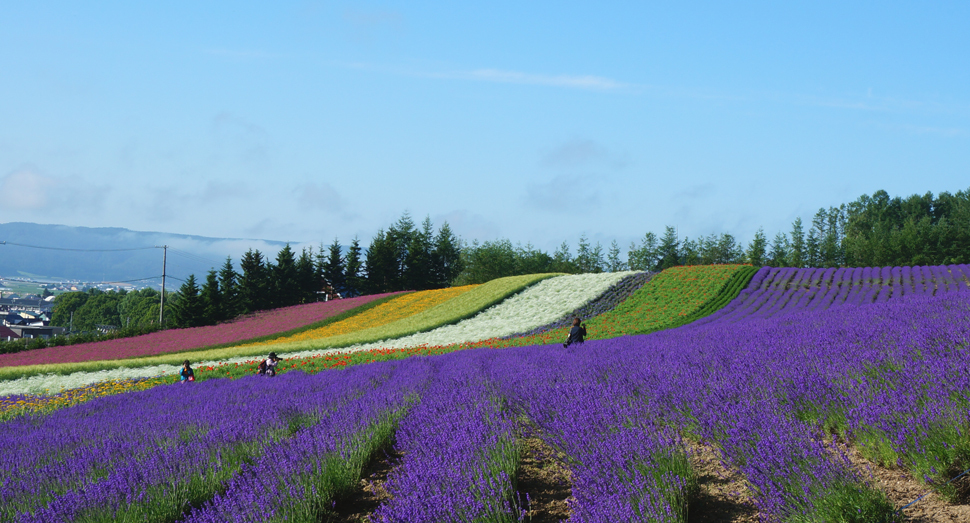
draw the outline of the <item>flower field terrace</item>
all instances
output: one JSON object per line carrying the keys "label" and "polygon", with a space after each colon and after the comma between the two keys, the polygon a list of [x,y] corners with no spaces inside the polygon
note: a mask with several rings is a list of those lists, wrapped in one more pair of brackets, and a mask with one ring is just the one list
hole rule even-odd
{"label": "flower field terrace", "polygon": [[218,325],[183,329],[170,329],[140,336],[98,342],[47,348],[11,354],[0,355],[0,365],[6,369],[4,377],[15,367],[121,359],[151,356],[235,343],[261,337],[270,336],[300,328],[350,312],[354,309],[400,293],[386,293],[332,301],[306,304],[260,312],[253,315]]}
{"label": "flower field terrace", "polygon": [[283,336],[266,341],[250,344],[240,345],[244,347],[313,340],[317,340],[376,327],[380,327],[414,315],[438,305],[473,289],[479,285],[468,285],[463,286],[407,293],[346,319],[317,328],[305,330],[299,333],[289,336]]}
{"label": "flower field terrace", "polygon": [[[735,297],[755,272],[753,267],[745,265],[714,265],[710,266],[691,266],[671,268],[651,277],[625,299],[614,306],[593,317],[581,317],[587,327],[588,333],[587,339],[605,339],[626,335],[646,333],[678,326],[715,311]],[[478,342],[465,344],[465,347],[503,347],[561,343],[566,339],[570,326],[557,326],[572,319],[571,315],[541,332],[509,337],[502,339],[488,339]]]}
{"label": "flower field terrace", "polygon": [[310,374],[293,367],[276,378],[211,379],[187,385],[172,384],[98,399],[43,415],[26,415],[0,424],[0,445],[23,460],[4,460],[0,474],[6,521],[57,521],[132,518],[139,521],[319,521],[348,499],[365,463],[393,444],[400,455],[386,485],[395,494],[371,513],[371,521],[520,521],[528,510],[528,494],[517,488],[519,431],[524,426],[562,454],[570,472],[571,522],[686,521],[694,506],[697,479],[685,439],[713,447],[730,466],[742,472],[761,515],[769,522],[892,521],[895,507],[846,461],[832,435],[884,463],[939,482],[953,469],[970,466],[967,411],[970,401],[970,293],[952,293],[904,296],[882,303],[793,312],[785,316],[710,322],[641,335],[591,341],[578,348],[540,346],[459,351],[437,357],[385,361]]}
{"label": "flower field terrace", "polygon": [[[288,350],[302,349],[300,356],[312,356],[324,353],[332,353],[334,348],[354,346],[346,350],[382,348],[387,345],[379,340],[401,339],[414,334],[438,329],[474,316],[484,309],[489,308],[543,280],[554,278],[557,274],[540,274],[500,278],[464,291],[460,289],[450,298],[416,313],[389,323],[322,339],[254,346],[233,346],[119,360],[102,360],[71,363],[0,368],[0,393],[0,397],[19,394],[55,394],[65,389],[84,387],[98,382],[157,377],[176,372],[183,360],[188,359],[194,364],[209,367],[238,366],[273,351],[283,355]],[[336,322],[363,309],[381,303],[375,301],[324,321]],[[578,294],[591,299],[589,288]],[[385,300],[395,301],[401,297],[387,296]],[[618,279],[622,276],[607,276]],[[448,296],[447,292],[437,296]]]}
{"label": "flower field terrace", "polygon": [[[443,292],[439,296],[449,297],[443,300],[434,300],[435,294],[429,294],[434,304],[412,313],[404,312],[398,320],[383,323],[376,319],[375,325],[322,338],[315,338],[297,341],[277,341],[256,347],[236,347],[213,354],[222,354],[226,357],[257,355],[272,350],[280,354],[293,354],[312,355],[331,349],[350,347],[376,347],[386,341],[399,339],[434,330],[463,321],[545,280],[559,276],[558,274],[534,274],[499,278],[480,285],[457,288],[453,293]],[[212,359],[203,354],[196,359]],[[408,302],[404,300],[403,305],[407,308]]]}
{"label": "flower field terrace", "polygon": [[699,322],[731,321],[751,316],[766,317],[786,314],[793,311],[812,310],[879,303],[909,295],[938,295],[950,292],[970,292],[970,265],[949,265],[949,266],[858,268],[761,268],[753,278],[749,286],[740,293],[737,298],[720,310]]}

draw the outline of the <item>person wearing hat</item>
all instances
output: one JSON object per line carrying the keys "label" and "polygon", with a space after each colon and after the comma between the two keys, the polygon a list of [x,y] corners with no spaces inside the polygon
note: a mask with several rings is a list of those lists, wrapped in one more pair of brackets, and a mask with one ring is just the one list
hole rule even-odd
{"label": "person wearing hat", "polygon": [[277,371],[277,367],[280,360],[277,356],[275,352],[270,352],[267,359],[265,359],[259,364],[258,371],[258,375],[266,375],[272,377],[276,375]]}

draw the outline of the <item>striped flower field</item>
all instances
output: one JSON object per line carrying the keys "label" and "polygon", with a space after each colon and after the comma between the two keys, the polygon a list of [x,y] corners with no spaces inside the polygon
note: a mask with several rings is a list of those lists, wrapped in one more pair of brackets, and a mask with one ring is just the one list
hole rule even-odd
{"label": "striped flower field", "polygon": [[[21,410],[0,424],[0,444],[14,460],[0,460],[0,521],[32,522],[63,521],[337,521],[358,498],[366,465],[393,456],[383,498],[365,511],[371,522],[522,521],[544,517],[531,502],[538,495],[522,482],[524,437],[538,438],[555,454],[543,459],[567,471],[568,522],[686,522],[705,515],[698,489],[702,480],[692,448],[708,447],[742,479],[753,511],[762,521],[792,523],[903,521],[902,505],[848,458],[848,450],[924,484],[959,509],[968,485],[945,482],[970,464],[970,350],[970,273],[967,266],[832,270],[722,267],[681,269],[653,276],[597,316],[621,322],[626,330],[580,346],[534,345],[496,349],[400,340],[369,351],[320,352],[284,361],[285,372],[273,379],[251,376],[250,361],[224,363],[191,385],[134,381],[118,386],[94,386],[49,408],[24,406],[38,397],[7,395],[0,407]],[[444,340],[495,339],[554,324],[591,305],[635,274],[543,277],[466,319],[425,331]]]}

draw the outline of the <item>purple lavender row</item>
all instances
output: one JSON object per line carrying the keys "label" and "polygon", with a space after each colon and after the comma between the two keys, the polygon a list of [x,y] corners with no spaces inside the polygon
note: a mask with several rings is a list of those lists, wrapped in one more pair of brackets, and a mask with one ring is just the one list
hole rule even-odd
{"label": "purple lavender row", "polygon": [[182,520],[188,523],[295,521],[318,521],[335,502],[357,485],[363,468],[372,456],[392,439],[397,421],[409,403],[428,382],[431,368],[426,360],[411,360],[373,364],[377,368],[393,369],[393,376],[382,385],[365,393],[358,399],[314,425],[298,432],[291,438],[259,455],[253,463],[245,466],[224,486],[224,491]]}
{"label": "purple lavender row", "polygon": [[571,325],[574,318],[590,318],[612,310],[648,282],[656,273],[642,272],[625,277],[605,291],[603,295],[567,314],[553,322],[525,332],[508,335],[500,339],[507,339],[530,336]]}
{"label": "purple lavender row", "polygon": [[[739,323],[681,329],[680,335],[692,334],[690,339],[676,342],[693,344],[698,350],[712,350],[704,340],[723,338],[727,344],[740,339],[747,355],[741,362],[763,362],[750,368],[745,380],[755,380],[756,388],[734,394],[740,402],[758,390],[773,390],[772,398],[782,398],[791,418],[813,420],[817,427],[846,433],[875,458],[887,464],[906,466],[919,477],[925,476],[938,481],[969,449],[960,447],[967,429],[965,397],[970,391],[970,358],[962,348],[970,344],[970,299],[964,291],[933,295],[913,295],[873,306],[788,315],[781,321],[754,317]],[[698,374],[693,377],[710,382],[710,374]],[[710,413],[714,405],[706,405],[697,411]]]}
{"label": "purple lavender row", "polygon": [[[258,382],[244,382],[234,387],[227,387],[225,382],[213,381],[184,386],[169,386],[123,395],[100,398],[76,407],[59,410],[45,417],[29,417],[2,424],[0,443],[19,458],[3,462],[0,472],[3,482],[0,492],[0,514],[10,517],[17,513],[42,507],[58,496],[69,493],[116,469],[165,449],[170,449],[195,435],[224,432],[238,424],[240,414],[221,407],[223,402],[231,405],[249,399],[271,399],[272,393]],[[267,417],[263,423],[245,424],[251,433],[238,433],[233,436],[238,442],[255,439],[283,421]],[[219,397],[222,402],[213,403],[209,397]]]}
{"label": "purple lavender row", "polygon": [[[540,429],[542,438],[568,456],[572,479],[571,522],[580,523],[657,521],[662,522],[687,521],[687,498],[696,481],[677,431],[660,425],[651,406],[639,400],[636,390],[627,382],[617,380],[603,381],[601,371],[607,370],[590,364],[584,352],[560,351],[550,354],[546,350],[532,349],[513,352],[483,354],[490,376],[504,394]],[[510,368],[518,369],[514,374],[506,371]]]}
{"label": "purple lavender row", "polygon": [[523,512],[514,496],[514,481],[518,463],[518,451],[513,433],[513,420],[487,385],[476,357],[455,354],[434,360],[437,372],[424,397],[402,420],[398,430],[396,448],[405,456],[399,468],[393,472],[385,486],[393,497],[373,513],[369,520],[384,523],[501,522],[522,521]]}
{"label": "purple lavender row", "polygon": [[754,315],[765,317],[794,311],[827,309],[831,307],[857,306],[883,302],[910,294],[929,294],[952,292],[968,292],[970,284],[965,265],[948,266],[816,269],[772,268],[767,267],[760,269],[747,288],[733,301],[714,314],[695,323],[701,325],[729,319],[739,321]]}
{"label": "purple lavender row", "polygon": [[[752,487],[758,507],[764,514],[782,520],[801,514],[817,514],[806,521],[832,521],[840,518],[820,516],[833,497],[847,488],[870,497],[876,496],[844,463],[832,459],[831,450],[820,443],[819,433],[810,426],[797,421],[787,411],[786,404],[775,395],[779,392],[776,383],[762,377],[758,356],[749,354],[744,342],[745,328],[726,330],[710,328],[706,335],[694,336],[690,329],[683,329],[679,335],[655,338],[632,359],[618,358],[611,363],[609,354],[623,349],[622,344],[606,342],[598,351],[600,365],[610,368],[611,377],[616,381],[635,384],[639,401],[653,406],[655,418],[686,430],[694,436],[718,446],[723,459],[743,473]],[[671,347],[671,342],[691,350],[653,357],[661,347]],[[885,513],[889,505],[883,501],[880,505]]]}
{"label": "purple lavender row", "polygon": [[[86,423],[97,426],[114,425],[103,445],[110,448],[125,448],[111,442],[128,438],[128,434],[150,434],[154,425],[149,417],[132,415],[131,408],[154,403],[147,411],[163,417],[170,413],[182,420],[181,429],[164,437],[162,431],[144,441],[141,447],[128,446],[130,454],[116,456],[102,468],[75,472],[72,466],[91,467],[88,459],[66,461],[64,468],[79,480],[54,495],[46,496],[34,489],[32,496],[20,497],[11,520],[27,522],[71,521],[80,519],[109,521],[123,519],[135,521],[172,520],[192,505],[211,497],[223,482],[232,477],[245,459],[258,454],[304,425],[315,423],[339,405],[384,380],[387,373],[376,367],[343,374],[308,376],[301,373],[288,373],[272,380],[253,377],[235,381],[215,380],[189,385],[164,386],[142,392],[104,398],[113,408],[99,410],[95,399]],[[4,485],[4,496],[17,496],[21,486]],[[87,440],[85,448],[98,447],[98,442]],[[70,428],[53,425],[54,429],[70,433]],[[52,442],[51,453],[58,453],[56,443]]]}

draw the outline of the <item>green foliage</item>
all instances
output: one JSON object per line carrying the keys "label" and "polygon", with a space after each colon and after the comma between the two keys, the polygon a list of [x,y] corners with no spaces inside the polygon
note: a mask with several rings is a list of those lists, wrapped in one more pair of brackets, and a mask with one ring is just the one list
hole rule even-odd
{"label": "green foliage", "polygon": [[241,308],[244,313],[253,312],[270,308],[270,273],[268,265],[260,251],[250,249],[243,256],[240,264],[242,272],[239,278],[239,292],[241,304]]}
{"label": "green foliage", "polygon": [[319,272],[322,277],[335,291],[343,295],[347,293],[347,285],[345,261],[346,261],[342,255],[341,247],[336,237],[333,242],[329,247],[326,257],[323,256],[323,249],[321,245],[320,263],[321,263]]}
{"label": "green foliage", "polygon": [[746,262],[756,267],[760,267],[765,265],[767,253],[767,240],[763,228],[759,228],[755,235],[754,239],[749,243],[748,248],[745,254]]}
{"label": "green foliage", "polygon": [[346,288],[347,297],[355,297],[363,294],[365,286],[365,281],[363,277],[363,266],[362,249],[360,245],[359,239],[355,237],[352,241],[346,257],[344,277]]}
{"label": "green foliage", "polygon": [[274,308],[283,307],[300,303],[301,294],[294,252],[287,243],[277,254],[276,263],[269,270],[271,278],[270,306]]}
{"label": "green foliage", "polygon": [[179,328],[196,327],[204,324],[204,317],[205,305],[199,295],[199,290],[194,275],[189,275],[178,291],[179,298],[171,308],[171,321],[172,325]]}
{"label": "green foliage", "polygon": [[219,272],[219,287],[222,294],[222,306],[223,310],[221,316],[225,319],[231,319],[236,317],[243,313],[243,306],[240,293],[239,282],[239,276],[234,269],[232,262],[231,257],[227,257],[226,261]]}
{"label": "green foliage", "polygon": [[[895,523],[903,520],[886,494],[868,485],[860,488],[859,484],[842,484],[831,489],[818,497],[813,506],[800,513],[784,519],[784,523]],[[811,486],[792,485],[793,497],[803,495],[803,487],[813,491]]]}
{"label": "green foliage", "polygon": [[201,325],[209,325],[217,323],[224,320],[224,311],[222,301],[222,294],[219,285],[217,274],[215,270],[210,270],[207,274],[206,280],[201,289],[199,296],[201,303],[202,314],[198,320]]}

